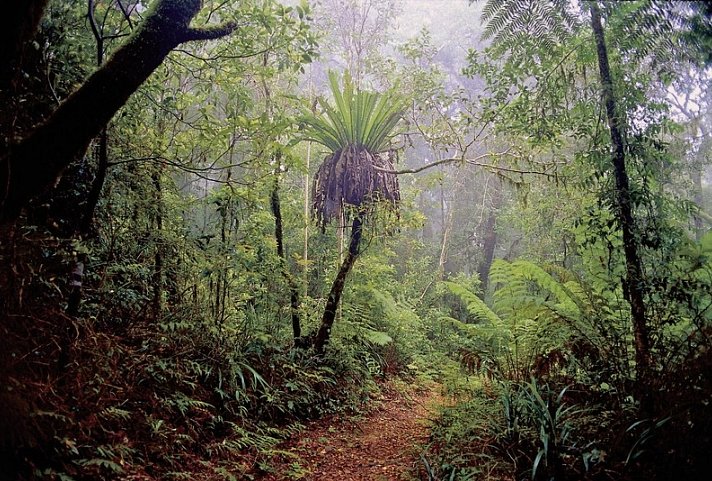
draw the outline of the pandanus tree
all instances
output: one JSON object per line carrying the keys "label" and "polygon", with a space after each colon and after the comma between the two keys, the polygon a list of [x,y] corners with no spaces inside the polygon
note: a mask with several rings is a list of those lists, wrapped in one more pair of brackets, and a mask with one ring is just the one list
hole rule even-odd
{"label": "pandanus tree", "polygon": [[315,175],[313,187],[313,212],[318,223],[322,228],[334,221],[351,221],[351,229],[349,246],[329,293],[320,326],[313,338],[313,346],[317,352],[322,352],[329,340],[346,279],[359,254],[364,223],[376,208],[383,207],[396,211],[400,200],[400,192],[388,149],[391,134],[402,114],[404,103],[393,91],[382,93],[368,92],[355,89],[348,73],[343,76],[343,89],[340,89],[337,75],[330,71],[329,80],[334,99],[333,105],[323,99],[318,100],[323,111],[321,115],[306,113],[303,118],[305,138],[323,145],[330,151]]}

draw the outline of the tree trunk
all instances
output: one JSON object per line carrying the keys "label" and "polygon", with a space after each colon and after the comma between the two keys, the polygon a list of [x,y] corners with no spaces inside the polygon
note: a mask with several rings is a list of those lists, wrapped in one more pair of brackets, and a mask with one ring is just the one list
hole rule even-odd
{"label": "tree trunk", "polygon": [[502,197],[502,189],[501,182],[497,177],[492,200],[492,206],[487,218],[485,225],[485,233],[483,245],[483,259],[479,266],[478,271],[481,282],[481,287],[484,293],[488,289],[489,271],[494,259],[494,253],[497,241],[496,221]]}
{"label": "tree trunk", "polygon": [[271,197],[271,206],[275,221],[275,236],[277,247],[277,252],[280,259],[280,264],[283,275],[287,283],[290,294],[290,309],[294,343],[296,347],[303,347],[303,342],[301,335],[301,326],[299,312],[299,306],[300,302],[299,297],[298,288],[289,272],[287,261],[284,250],[283,235],[283,227],[280,202],[279,193],[279,180],[278,173],[275,173],[275,179]]}
{"label": "tree trunk", "polygon": [[322,319],[321,325],[314,339],[314,346],[317,353],[323,353],[324,349],[330,338],[331,331],[342,294],[347,276],[351,270],[359,253],[359,247],[362,236],[362,232],[363,214],[359,214],[353,219],[349,247],[347,254],[342,263],[339,271],[332,285],[327,301]]}
{"label": "tree trunk", "polygon": [[[106,179],[108,168],[108,133],[106,125],[100,132],[99,141],[96,152],[97,164],[97,171],[87,198],[85,209],[77,230],[74,235],[84,240],[91,234],[94,215]],[[86,254],[77,257],[71,270],[70,287],[66,312],[69,316],[77,317],[82,298],[82,291]],[[94,0],[88,0],[88,15],[96,43],[96,56],[97,68],[101,67],[104,61],[104,38],[94,18]]]}
{"label": "tree trunk", "polygon": [[92,139],[97,136],[118,110],[162,62],[171,50],[182,43],[189,41],[214,39],[231,33],[235,27],[234,23],[212,28],[196,29],[188,25],[201,8],[202,0],[157,0],[142,24],[102,67],[97,70],[41,125],[20,142],[11,146],[0,158],[0,184],[3,190],[0,194],[0,222],[12,222],[17,218],[21,210],[33,198],[55,184],[66,167],[75,159],[83,155]]}
{"label": "tree trunk", "polygon": [[303,256],[304,269],[303,270],[303,294],[305,297],[309,295],[309,228],[310,216],[309,211],[310,207],[309,184],[309,172],[311,157],[311,142],[307,143],[306,166],[306,172],[304,178],[304,233]]}
{"label": "tree trunk", "polygon": [[631,309],[633,328],[638,392],[641,398],[641,407],[645,413],[650,411],[650,397],[651,365],[649,331],[647,323],[642,271],[637,242],[635,238],[635,224],[633,216],[629,180],[626,169],[623,133],[625,128],[617,110],[600,11],[598,4],[594,0],[591,4],[591,22],[596,44],[603,99],[604,99],[611,137],[612,159],[616,188],[617,215],[623,238],[626,267],[626,275],[624,287]]}
{"label": "tree trunk", "polygon": [[699,115],[691,119],[690,123],[694,129],[693,134],[698,135],[704,139],[697,152],[693,160],[691,167],[692,171],[691,178],[693,185],[693,201],[699,210],[693,217],[696,240],[699,242],[705,233],[705,228],[702,214],[704,210],[703,181],[704,167],[706,163],[705,156],[709,148],[709,133],[704,126],[701,116]]}
{"label": "tree trunk", "polygon": [[[702,180],[702,167],[695,165],[693,167],[693,171],[691,177],[694,192],[693,197],[693,201],[699,210],[702,211],[704,202]],[[705,232],[704,225],[702,217],[699,213],[695,213],[693,217],[695,233],[695,237],[698,242],[701,240]]]}
{"label": "tree trunk", "polygon": [[153,319],[158,320],[163,310],[163,273],[164,269],[163,248],[163,209],[162,168],[160,165],[152,175],[153,185],[155,189],[154,193],[155,209],[154,216],[155,224],[154,240],[155,238],[154,269],[152,277],[153,289],[152,309]]}

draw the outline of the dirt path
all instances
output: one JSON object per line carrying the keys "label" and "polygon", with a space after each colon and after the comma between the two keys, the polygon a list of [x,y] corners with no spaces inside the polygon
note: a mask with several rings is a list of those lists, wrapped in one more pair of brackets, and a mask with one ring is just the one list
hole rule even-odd
{"label": "dirt path", "polygon": [[436,389],[412,392],[406,395],[390,389],[384,394],[379,406],[367,416],[357,421],[340,418],[331,418],[308,425],[306,429],[280,448],[296,456],[292,459],[287,456],[275,466],[276,472],[258,479],[262,481],[280,481],[294,479],[309,481],[398,481],[415,480],[420,462],[418,456],[422,446],[426,443],[430,432],[430,420],[434,418],[435,410],[441,399]]}

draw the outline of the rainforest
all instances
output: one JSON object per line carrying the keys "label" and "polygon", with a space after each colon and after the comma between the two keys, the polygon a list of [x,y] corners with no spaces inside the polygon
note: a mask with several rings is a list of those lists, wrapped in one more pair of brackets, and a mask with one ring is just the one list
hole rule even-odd
{"label": "rainforest", "polygon": [[706,1],[605,0],[17,0],[0,19],[0,480],[505,481],[708,480],[712,472],[712,5]]}

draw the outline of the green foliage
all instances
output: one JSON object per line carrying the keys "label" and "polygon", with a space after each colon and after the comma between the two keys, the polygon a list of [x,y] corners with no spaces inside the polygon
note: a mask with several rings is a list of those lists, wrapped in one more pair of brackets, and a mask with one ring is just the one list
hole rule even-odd
{"label": "green foliage", "polygon": [[345,73],[343,77],[343,91],[339,87],[337,74],[330,70],[329,78],[335,106],[331,106],[325,99],[319,97],[319,103],[326,115],[318,116],[311,113],[303,113],[302,120],[305,131],[304,139],[320,143],[335,153],[340,151],[351,145],[361,147],[372,153],[382,152],[388,144],[390,134],[399,120],[405,107],[404,102],[394,91],[379,94],[355,89],[349,74]]}
{"label": "green foliage", "polygon": [[484,39],[492,38],[494,44],[507,49],[523,42],[534,43],[543,50],[548,49],[566,42],[570,39],[572,32],[580,23],[579,18],[569,10],[568,0],[556,0],[548,2],[525,2],[514,0],[487,0],[482,12],[482,19],[486,24],[483,34]]}
{"label": "green foliage", "polygon": [[[585,3],[490,0],[483,10],[493,48],[468,54],[467,79],[452,80],[431,35],[425,31],[398,49],[407,66],[390,60],[381,83],[396,86],[383,93],[359,91],[348,75],[328,74],[333,100],[317,99],[322,113],[304,112],[300,72],[317,54],[307,4],[290,7],[263,0],[220,3],[220,10],[205,9],[195,24],[236,20],[241,34],[174,54],[109,125],[109,172],[91,231],[81,239],[70,238],[95,175],[93,154],[71,166],[57,192],[39,200],[0,246],[2,293],[3,382],[0,448],[23,478],[74,479],[250,479],[276,455],[290,457],[277,446],[312,418],[363,411],[381,380],[397,374],[410,382],[439,382],[454,405],[442,412],[423,462],[429,479],[623,479],[636,471],[651,479],[694,478],[708,460],[712,281],[712,233],[691,241],[691,216],[700,211],[686,197],[695,168],[684,157],[700,147],[671,122],[666,98],[674,71],[687,71],[704,52],[669,49],[691,39],[687,17],[694,11],[702,28],[708,23],[701,6],[650,1],[610,2],[603,6],[621,113],[627,124],[626,149],[654,360],[656,416],[639,421],[629,306],[621,280],[626,276],[606,130],[602,121],[593,44],[585,23]],[[305,144],[287,143],[301,121],[304,137],[340,154],[316,173],[323,180],[335,173],[342,186],[329,201],[362,213],[361,201],[381,197],[404,206],[398,229],[392,212],[371,213],[359,260],[346,289],[329,348],[323,357],[292,348],[289,291],[281,270],[290,269],[303,295],[298,307],[306,331],[317,325],[339,258],[336,228],[314,235],[304,214],[303,175],[312,175]],[[2,93],[8,107],[0,108],[7,138],[23,135],[94,67],[94,47],[82,6],[63,0],[52,2],[36,43],[29,44],[18,89]],[[470,146],[508,151],[491,165],[505,181],[500,204],[480,192],[492,175],[459,170],[456,179],[444,168],[430,177],[404,176],[403,200],[395,183],[373,189],[393,167],[393,156],[383,154],[407,104],[411,129],[404,137],[410,167],[417,158],[465,154]],[[474,272],[482,256],[481,221],[490,212],[496,220],[496,256],[486,292],[479,293],[480,281],[456,271]],[[82,258],[86,267],[79,317],[66,316],[68,266]],[[278,257],[269,200],[277,174],[282,188],[285,262]],[[130,27],[117,2],[95,2],[112,35],[122,36]],[[528,170],[546,173],[520,190]],[[295,459],[290,476],[303,477],[306,469]]]}
{"label": "green foliage", "polygon": [[466,302],[467,308],[470,314],[480,321],[491,324],[492,326],[499,327],[502,325],[502,319],[489,308],[481,298],[467,288],[458,283],[445,281],[443,284],[449,288],[452,292]]}
{"label": "green foliage", "polygon": [[[450,318],[446,320],[470,339],[466,346],[479,361],[488,363],[495,374],[505,379],[525,381],[532,374],[541,374],[550,369],[566,370],[566,362],[561,356],[563,346],[572,345],[577,338],[591,335],[593,331],[582,313],[590,311],[591,307],[580,284],[573,279],[563,282],[535,264],[525,261],[508,262],[496,259],[490,273],[491,282],[496,286],[492,298],[493,309],[465,286],[452,282],[443,283],[466,302],[469,313],[480,322],[466,323]],[[567,277],[573,277],[562,269],[558,274]],[[557,358],[548,360],[550,354]]]}

